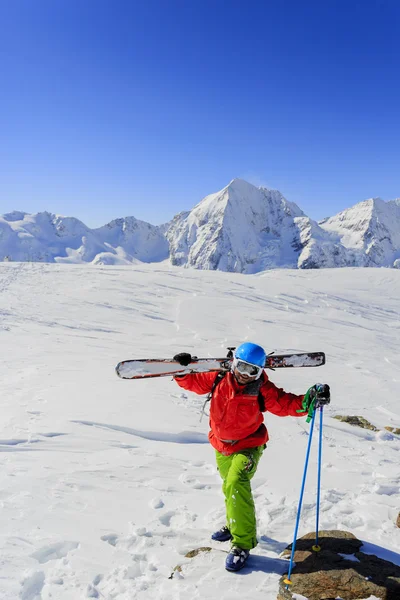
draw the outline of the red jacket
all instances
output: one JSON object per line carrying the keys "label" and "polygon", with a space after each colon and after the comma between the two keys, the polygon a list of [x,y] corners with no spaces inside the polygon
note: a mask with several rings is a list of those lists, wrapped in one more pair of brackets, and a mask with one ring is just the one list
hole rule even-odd
{"label": "red jacket", "polygon": [[[225,455],[229,455],[244,449],[262,445],[269,440],[268,432],[264,424],[264,418],[258,402],[258,392],[263,396],[265,410],[279,416],[291,416],[300,417],[306,415],[302,410],[302,403],[304,396],[287,393],[282,389],[275,386],[268,378],[264,371],[261,376],[261,382],[255,381],[257,385],[249,384],[244,386],[239,384],[232,373],[228,372],[218,384],[213,394],[210,409],[210,424],[209,441],[216,450]],[[196,373],[174,378],[179,386],[185,389],[202,395],[210,392],[217,375],[214,371],[210,373]]]}

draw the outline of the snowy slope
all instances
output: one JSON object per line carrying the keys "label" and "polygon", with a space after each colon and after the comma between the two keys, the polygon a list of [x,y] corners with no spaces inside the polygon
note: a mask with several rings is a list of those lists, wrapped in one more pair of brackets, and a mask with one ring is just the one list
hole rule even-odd
{"label": "snowy slope", "polygon": [[172,222],[166,234],[170,243],[171,263],[179,266],[183,265],[203,269],[211,269],[247,273],[259,272],[271,267],[281,266],[296,267],[298,254],[298,232],[295,222],[295,217],[303,216],[302,212],[295,204],[288,202],[278,191],[258,188],[240,179],[235,179],[221,191],[206,197],[190,213],[183,213]]}
{"label": "snowy slope", "polygon": [[296,217],[295,222],[299,232],[299,246],[300,252],[297,263],[298,268],[306,269],[323,268],[330,268],[350,266],[357,266],[353,252],[343,246],[337,236],[330,233],[321,228],[316,222],[306,217]]}
{"label": "snowy slope", "polygon": [[393,266],[394,261],[400,257],[400,206],[398,201],[386,202],[379,200],[366,201],[319,224],[305,215],[298,206],[287,201],[278,191],[254,186],[240,179],[235,179],[219,192],[207,196],[191,211],[177,215],[165,231],[170,244],[171,261],[172,265],[246,273],[254,273],[273,268],[329,268],[351,266]]}
{"label": "snowy slope", "polygon": [[0,260],[44,262],[56,262],[73,263],[92,262],[96,264],[128,264],[136,261],[149,262],[157,262],[168,258],[168,244],[163,234],[154,226],[131,217],[116,220],[98,229],[91,230],[78,219],[60,216],[45,212],[32,215],[16,211],[0,217]]}
{"label": "snowy slope", "polygon": [[15,211],[0,217],[0,255],[2,259],[7,258],[14,261],[52,262],[56,256],[65,254],[65,248],[80,246],[84,239],[92,241],[90,230],[81,222],[75,218],[61,217],[45,212],[32,215]]}
{"label": "snowy slope", "polygon": [[168,242],[158,228],[145,222],[138,220],[133,217],[128,217],[117,219],[100,228],[93,230],[97,237],[102,240],[104,244],[109,244],[115,248],[121,248],[131,256],[143,262],[158,262],[168,258],[169,252]]}
{"label": "snowy slope", "polygon": [[[331,383],[333,404],[325,412],[321,513],[321,528],[346,528],[368,543],[368,548],[400,562],[400,530],[393,524],[400,509],[399,438],[381,429],[387,425],[399,427],[400,273],[395,269],[278,270],[252,275],[182,269],[159,265],[136,265],[124,267],[22,263],[0,263],[1,415],[0,448],[2,455],[0,490],[1,511],[0,546],[2,561],[0,592],[1,600],[77,600],[87,598],[114,600],[167,600],[201,598],[205,600],[276,600],[278,577],[288,566],[278,556],[292,538],[309,428],[303,419],[266,417],[271,439],[253,482],[258,518],[259,544],[245,570],[239,576],[225,572],[223,551],[185,560],[186,551],[210,544],[209,533],[224,523],[223,501],[212,449],[207,442],[207,420],[198,421],[203,398],[184,392],[169,378],[135,382],[119,380],[114,373],[114,365],[123,358],[170,356],[178,350],[190,350],[207,357],[243,340],[255,340],[271,350],[325,350],[328,364],[320,368],[271,372],[273,382],[299,394],[316,381]],[[299,536],[315,529],[316,439],[311,454]],[[336,413],[362,415],[382,430],[375,433],[355,428],[332,419]],[[167,579],[175,565],[185,563],[180,578]]]}
{"label": "snowy slope", "polygon": [[392,266],[396,259],[400,259],[400,203],[399,199],[389,202],[385,202],[379,198],[372,198],[356,205],[320,223],[321,227],[326,231],[336,235],[342,246],[353,251],[359,266]]}

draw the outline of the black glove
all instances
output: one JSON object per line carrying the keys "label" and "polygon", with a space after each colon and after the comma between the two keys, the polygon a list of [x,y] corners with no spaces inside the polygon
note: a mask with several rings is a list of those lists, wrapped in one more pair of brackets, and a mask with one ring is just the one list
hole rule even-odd
{"label": "black glove", "polygon": [[179,363],[180,365],[185,366],[189,365],[189,363],[191,363],[195,357],[192,357],[190,353],[183,352],[176,354],[173,358],[173,360]]}
{"label": "black glove", "polygon": [[302,406],[302,410],[298,410],[297,412],[309,412],[306,420],[308,423],[313,417],[315,413],[315,409],[326,405],[330,403],[330,388],[328,384],[316,384],[309,388],[304,396]]}
{"label": "black glove", "polygon": [[331,399],[330,394],[330,386],[327,384],[316,384],[316,408],[327,405],[329,404]]}
{"label": "black glove", "polygon": [[308,403],[308,408],[313,401],[316,408],[326,405],[330,403],[330,388],[328,384],[316,384],[308,390],[306,395]]}

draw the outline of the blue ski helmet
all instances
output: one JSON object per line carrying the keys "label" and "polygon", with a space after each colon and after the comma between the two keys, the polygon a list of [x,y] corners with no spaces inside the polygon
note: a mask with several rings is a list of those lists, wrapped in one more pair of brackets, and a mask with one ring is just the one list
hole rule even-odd
{"label": "blue ski helmet", "polygon": [[265,366],[266,358],[266,354],[264,349],[260,346],[256,344],[249,342],[245,342],[238,347],[235,351],[234,357],[237,359],[242,360],[246,362],[263,368]]}

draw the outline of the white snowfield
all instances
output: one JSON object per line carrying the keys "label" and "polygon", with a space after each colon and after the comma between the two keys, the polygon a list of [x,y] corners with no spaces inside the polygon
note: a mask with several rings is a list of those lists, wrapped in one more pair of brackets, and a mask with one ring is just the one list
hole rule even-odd
{"label": "white snowfield", "polygon": [[[113,370],[117,362],[126,358],[169,357],[181,350],[203,356],[219,356],[227,347],[248,340],[263,344],[267,351],[326,351],[327,365],[313,369],[283,369],[269,374],[272,380],[289,391],[302,393],[315,382],[330,383],[333,403],[324,412],[321,529],[347,529],[366,542],[364,549],[400,564],[400,530],[394,524],[400,508],[400,438],[384,430],[384,426],[400,427],[400,272],[394,269],[276,270],[253,275],[183,269],[163,264],[123,266],[65,265],[30,263],[1,263],[0,268],[1,407],[0,534],[0,600],[79,600],[89,598],[113,600],[244,600],[275,600],[280,576],[288,567],[279,554],[292,540],[309,429],[304,418],[280,418],[265,414],[271,438],[253,482],[258,518],[259,543],[241,574],[224,571],[225,553],[219,550],[190,559],[183,558],[189,550],[208,545],[227,551],[229,544],[210,543],[210,533],[224,524],[224,504],[213,451],[207,440],[207,419],[198,422],[204,398],[183,391],[169,378],[132,381],[119,379]],[[316,476],[318,427],[316,423],[299,536],[315,529]],[[334,414],[362,415],[379,428],[379,433],[352,427],[333,419]],[[181,574],[168,579],[176,564],[183,565]]]}

